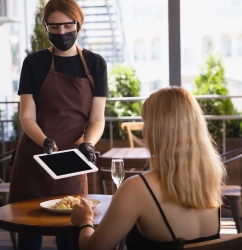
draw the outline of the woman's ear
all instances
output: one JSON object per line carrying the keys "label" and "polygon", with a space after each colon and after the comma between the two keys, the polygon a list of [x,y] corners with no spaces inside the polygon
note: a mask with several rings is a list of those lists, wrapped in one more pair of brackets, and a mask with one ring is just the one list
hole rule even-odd
{"label": "woman's ear", "polygon": [[78,21],[77,23],[77,34],[81,29],[81,27]]}

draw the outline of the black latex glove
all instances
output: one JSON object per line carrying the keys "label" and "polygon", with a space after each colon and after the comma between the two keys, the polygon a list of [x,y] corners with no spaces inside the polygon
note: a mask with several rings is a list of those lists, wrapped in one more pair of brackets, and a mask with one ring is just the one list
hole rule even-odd
{"label": "black latex glove", "polygon": [[56,144],[52,139],[46,138],[43,143],[44,149],[44,153],[51,154],[53,152],[58,151],[58,148]]}
{"label": "black latex glove", "polygon": [[91,143],[87,142],[83,142],[85,143],[81,143],[79,146],[79,149],[82,154],[86,156],[87,159],[93,163],[96,162],[96,156],[94,150],[94,148]]}

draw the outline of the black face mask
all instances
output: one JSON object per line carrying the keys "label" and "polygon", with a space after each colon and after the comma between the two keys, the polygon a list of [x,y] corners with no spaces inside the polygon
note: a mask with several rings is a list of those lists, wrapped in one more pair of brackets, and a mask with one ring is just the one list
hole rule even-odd
{"label": "black face mask", "polygon": [[61,34],[57,34],[49,33],[49,39],[52,44],[57,48],[63,51],[66,51],[70,49],[74,44],[77,38],[77,33],[76,31],[72,31],[72,32]]}

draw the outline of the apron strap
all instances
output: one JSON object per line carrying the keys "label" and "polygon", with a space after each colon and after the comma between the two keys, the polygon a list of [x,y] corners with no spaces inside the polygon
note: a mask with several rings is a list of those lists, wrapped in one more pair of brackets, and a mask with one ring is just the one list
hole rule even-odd
{"label": "apron strap", "polygon": [[[91,89],[94,96],[95,91],[94,82],[92,75],[91,75],[86,63],[85,59],[82,53],[82,49],[77,46],[76,46],[80,57],[83,64],[86,75],[90,84]],[[55,71],[54,62],[54,46],[52,46],[52,58],[50,70],[53,71]]]}
{"label": "apron strap", "polygon": [[54,63],[54,46],[52,46],[52,58],[50,70],[53,71],[55,70]]}
{"label": "apron strap", "polygon": [[93,94],[93,96],[95,92],[94,85],[94,81],[92,75],[91,75],[86,63],[85,59],[82,53],[82,49],[77,46],[77,50],[79,54],[85,70],[86,74],[87,77],[91,87]]}

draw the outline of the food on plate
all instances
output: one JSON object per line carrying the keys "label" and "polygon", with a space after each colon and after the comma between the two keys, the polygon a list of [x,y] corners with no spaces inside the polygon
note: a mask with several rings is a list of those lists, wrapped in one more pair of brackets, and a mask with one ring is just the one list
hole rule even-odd
{"label": "food on plate", "polygon": [[[61,200],[57,202],[53,205],[50,205],[50,208],[59,209],[72,209],[75,204],[80,203],[81,203],[81,197],[79,196],[75,197],[71,196],[67,196],[61,199]],[[84,199],[89,203],[90,206],[94,206],[93,205],[92,201]]]}

